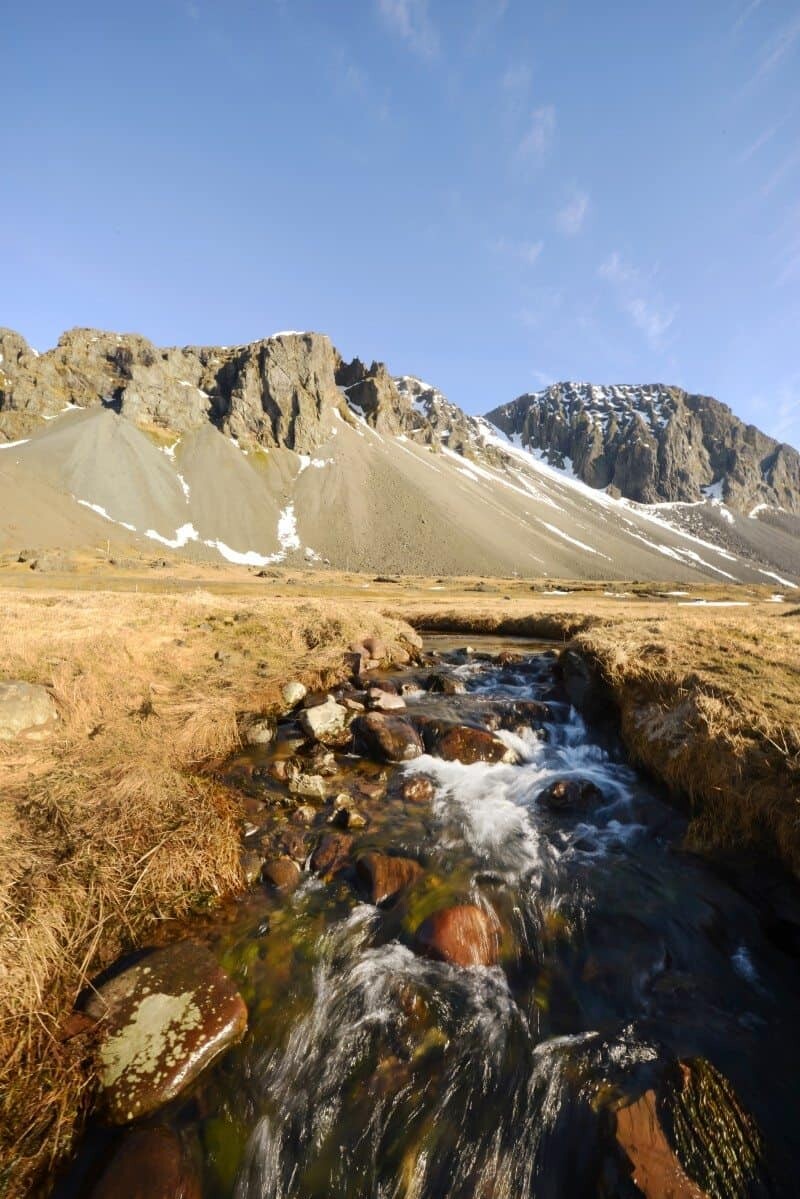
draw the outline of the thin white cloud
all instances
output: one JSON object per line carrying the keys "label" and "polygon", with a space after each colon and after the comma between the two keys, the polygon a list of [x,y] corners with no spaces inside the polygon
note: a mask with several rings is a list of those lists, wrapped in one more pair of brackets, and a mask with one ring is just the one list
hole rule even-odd
{"label": "thin white cloud", "polygon": [[777,124],[766,129],[739,155],[737,160],[739,165],[743,165],[747,162],[766,144],[773,138],[778,128]]}
{"label": "thin white cloud", "polygon": [[737,18],[732,28],[731,32],[735,34],[762,5],[765,0],[749,0]]}
{"label": "thin white cloud", "polygon": [[536,241],[519,241],[502,238],[496,238],[492,244],[492,248],[498,253],[512,257],[523,264],[530,266],[534,265],[538,260],[544,247],[544,242],[540,240]]}
{"label": "thin white cloud", "polygon": [[757,83],[769,75],[780,66],[783,61],[791,52],[800,38],[800,17],[796,16],[792,21],[782,27],[767,43],[758,66],[750,81],[751,84]]}
{"label": "thin white cloud", "polygon": [[760,189],[761,198],[767,198],[800,163],[800,145],[787,154],[775,169],[764,181]]}
{"label": "thin white cloud", "polygon": [[434,58],[439,50],[439,37],[428,10],[428,0],[377,0],[379,13],[388,29],[406,42],[411,50],[423,58]]}
{"label": "thin white cloud", "polygon": [[544,159],[554,136],[556,121],[556,112],[554,106],[548,104],[535,109],[530,116],[528,128],[518,147],[519,156],[536,165],[540,165]]}
{"label": "thin white cloud", "polygon": [[614,288],[621,309],[644,336],[653,349],[660,349],[666,334],[674,322],[677,312],[677,306],[667,306],[652,285],[649,278],[615,251],[600,266],[597,273]]}
{"label": "thin white cloud", "polygon": [[574,236],[581,232],[590,208],[590,202],[588,194],[578,190],[557,214],[556,219],[556,225],[560,232],[567,236]]}

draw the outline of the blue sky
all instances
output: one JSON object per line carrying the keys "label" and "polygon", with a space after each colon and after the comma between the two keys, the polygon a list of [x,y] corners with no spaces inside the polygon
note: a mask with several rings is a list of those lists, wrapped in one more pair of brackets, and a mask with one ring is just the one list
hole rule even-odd
{"label": "blue sky", "polygon": [[140,332],[161,343],[238,343],[288,328],[327,331],[346,357],[383,358],[393,372],[419,374],[475,413],[558,379],[673,383],[716,396],[771,433],[800,446],[800,4],[795,0],[618,0],[612,6],[589,0],[142,0],[134,4],[40,2],[13,6],[3,19],[3,299],[0,318],[43,350],[72,324]]}

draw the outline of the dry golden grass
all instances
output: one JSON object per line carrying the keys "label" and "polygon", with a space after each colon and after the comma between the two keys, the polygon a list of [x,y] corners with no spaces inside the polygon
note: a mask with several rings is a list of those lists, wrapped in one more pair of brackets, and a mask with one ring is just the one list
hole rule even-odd
{"label": "dry golden grass", "polygon": [[371,612],[326,601],[216,598],[204,593],[164,596],[107,593],[38,594],[4,592],[0,642],[0,674],[50,686],[61,716],[57,733],[44,742],[0,744],[0,1193],[23,1196],[67,1152],[93,1089],[85,1038],[62,1040],[60,1029],[86,979],[126,950],[240,886],[238,809],[205,769],[236,748],[241,713],[275,711],[285,678],[299,675],[311,686],[329,685],[342,674],[342,649],[357,635],[375,631],[391,644],[402,630],[398,624]]}

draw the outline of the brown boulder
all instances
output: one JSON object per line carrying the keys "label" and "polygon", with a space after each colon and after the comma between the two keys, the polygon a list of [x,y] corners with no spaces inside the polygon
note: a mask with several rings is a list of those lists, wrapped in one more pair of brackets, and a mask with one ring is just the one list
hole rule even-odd
{"label": "brown boulder", "polygon": [[409,761],[422,755],[423,747],[419,735],[409,722],[399,717],[387,716],[377,712],[371,712],[355,719],[352,726],[355,750],[380,761],[395,762]]}
{"label": "brown boulder", "polygon": [[353,837],[345,833],[331,832],[323,835],[312,855],[310,863],[313,871],[318,874],[327,875],[335,874],[349,863],[350,852],[353,842]]}
{"label": "brown boulder", "polygon": [[87,1015],[104,1021],[99,1047],[100,1083],[109,1118],[115,1123],[124,1123],[153,1111],[175,1097],[247,1029],[247,1009],[234,985],[207,950],[192,942],[185,941],[152,952],[96,989],[86,1007]]}
{"label": "brown boulder", "polygon": [[511,762],[516,760],[516,755],[498,738],[486,731],[466,726],[453,726],[436,739],[433,750],[436,755],[448,761],[459,761],[465,764],[480,762]]}
{"label": "brown boulder", "polygon": [[584,812],[603,803],[605,797],[600,789],[592,782],[586,779],[565,778],[555,780],[537,796],[537,803],[556,813],[573,811]]}
{"label": "brown boulder", "polygon": [[415,775],[404,780],[400,789],[401,798],[406,802],[421,803],[431,802],[435,794],[435,787],[433,782],[427,775]]}
{"label": "brown boulder", "polygon": [[302,878],[302,873],[297,863],[292,857],[283,856],[264,863],[261,869],[261,879],[264,884],[283,894],[289,894],[298,888]]}
{"label": "brown boulder", "polygon": [[492,917],[480,907],[472,904],[463,904],[449,908],[441,909],[425,919],[416,931],[415,942],[418,949],[427,956],[459,966],[492,965],[499,961],[500,945],[499,932]]}
{"label": "brown boulder", "polygon": [[372,903],[377,905],[394,898],[406,887],[413,884],[425,873],[419,863],[412,859],[369,852],[359,856],[356,865],[357,874],[366,887]]}
{"label": "brown boulder", "polygon": [[134,1128],[123,1136],[101,1178],[91,1192],[91,1199],[201,1199],[202,1190],[196,1166],[185,1151],[178,1135],[167,1127]]}

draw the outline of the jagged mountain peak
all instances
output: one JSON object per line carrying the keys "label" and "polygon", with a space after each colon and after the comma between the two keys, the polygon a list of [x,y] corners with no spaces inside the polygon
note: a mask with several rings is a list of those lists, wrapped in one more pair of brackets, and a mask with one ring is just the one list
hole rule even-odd
{"label": "jagged mountain peak", "polygon": [[744,512],[761,503],[800,512],[800,454],[739,420],[728,406],[712,398],[662,384],[629,385],[562,382],[523,396],[490,412],[487,418],[520,445],[543,452],[555,465],[569,464],[577,476],[594,488],[614,487],[621,495],[641,503],[700,502],[709,487],[718,487],[721,497],[732,507]]}

